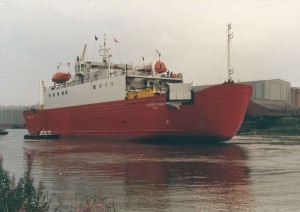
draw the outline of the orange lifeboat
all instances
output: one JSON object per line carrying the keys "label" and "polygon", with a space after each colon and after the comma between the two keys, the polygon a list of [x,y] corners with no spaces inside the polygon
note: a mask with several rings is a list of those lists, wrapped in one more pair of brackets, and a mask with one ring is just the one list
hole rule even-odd
{"label": "orange lifeboat", "polygon": [[156,61],[155,66],[154,67],[156,72],[159,73],[163,73],[167,71],[167,69],[165,63],[164,63],[160,61]]}
{"label": "orange lifeboat", "polygon": [[67,81],[71,78],[71,74],[62,72],[58,72],[54,74],[52,78],[52,82],[59,83],[59,84],[63,83]]}

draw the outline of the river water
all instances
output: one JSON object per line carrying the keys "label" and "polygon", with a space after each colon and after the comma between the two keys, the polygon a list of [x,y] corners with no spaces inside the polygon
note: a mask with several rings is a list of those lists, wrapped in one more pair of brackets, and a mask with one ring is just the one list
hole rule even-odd
{"label": "river water", "polygon": [[18,179],[22,176],[25,165],[25,159],[24,152],[30,150],[34,156],[33,175],[36,185],[40,180],[44,182],[49,192],[60,196],[66,204],[76,197],[82,198],[86,195],[97,194],[99,189],[103,195],[114,202],[118,211],[300,211],[300,137],[283,137],[237,136],[230,141],[215,145],[189,145],[128,142],[100,142],[93,140],[70,140],[64,139],[56,140],[36,141],[24,140],[22,136],[28,132],[24,130],[10,130],[8,135],[0,136],[0,152],[4,159],[4,167]]}

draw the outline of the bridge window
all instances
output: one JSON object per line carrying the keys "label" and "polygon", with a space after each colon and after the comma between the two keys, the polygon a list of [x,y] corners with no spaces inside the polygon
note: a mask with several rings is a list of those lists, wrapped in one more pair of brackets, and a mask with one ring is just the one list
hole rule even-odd
{"label": "bridge window", "polygon": [[153,89],[154,83],[152,82],[150,82],[150,88]]}
{"label": "bridge window", "polygon": [[80,66],[78,65],[76,66],[75,67],[75,72],[79,72],[80,68]]}

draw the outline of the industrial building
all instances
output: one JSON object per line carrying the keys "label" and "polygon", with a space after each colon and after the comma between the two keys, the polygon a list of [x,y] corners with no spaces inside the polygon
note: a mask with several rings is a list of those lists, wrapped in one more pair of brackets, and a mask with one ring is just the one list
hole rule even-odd
{"label": "industrial building", "polygon": [[22,114],[25,109],[25,108],[29,108],[25,106],[0,106],[0,127],[3,128],[24,128],[25,124],[24,125],[24,120]]}
{"label": "industrial building", "polygon": [[248,115],[253,116],[251,117],[260,116],[287,116],[298,115],[299,113],[299,109],[295,106],[286,101],[280,100],[257,99],[251,99],[250,103],[249,103],[247,111]]}
{"label": "industrial building", "polygon": [[[300,90],[298,91],[299,95],[296,88],[291,88],[290,82],[278,79],[273,79],[271,80],[265,80],[246,82],[242,82],[244,83],[252,85],[253,89],[251,100],[248,107],[247,113],[251,116],[286,116],[297,115],[299,114],[300,98]],[[299,104],[297,106],[297,100],[299,100]],[[297,99],[297,93],[299,96]]]}
{"label": "industrial building", "polygon": [[291,98],[290,103],[298,107],[299,109],[300,107],[300,88],[292,87],[291,90]]}
{"label": "industrial building", "polygon": [[[261,80],[257,81],[241,82],[242,83],[251,85],[253,89],[251,100],[248,107],[247,114],[251,116],[287,116],[296,115],[300,114],[300,88],[291,87],[291,83],[280,79],[272,79],[270,80]],[[204,89],[211,86],[210,84],[205,86],[195,86],[194,89],[196,91]]]}
{"label": "industrial building", "polygon": [[252,85],[253,89],[252,95],[251,98],[254,99],[263,99],[276,100],[280,100],[290,102],[290,97],[291,89],[290,82],[278,79],[274,79],[270,80],[264,80],[247,82],[243,82],[243,83]]}

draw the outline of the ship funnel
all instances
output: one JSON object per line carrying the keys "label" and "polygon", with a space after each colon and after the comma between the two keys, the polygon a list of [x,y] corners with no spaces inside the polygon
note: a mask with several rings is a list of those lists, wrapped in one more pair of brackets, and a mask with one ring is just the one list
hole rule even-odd
{"label": "ship funnel", "polygon": [[42,110],[44,109],[44,94],[45,88],[43,79],[41,79],[40,82],[40,87],[39,102],[39,109]]}

